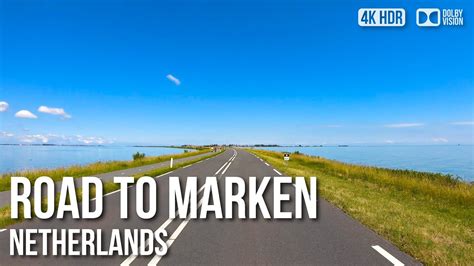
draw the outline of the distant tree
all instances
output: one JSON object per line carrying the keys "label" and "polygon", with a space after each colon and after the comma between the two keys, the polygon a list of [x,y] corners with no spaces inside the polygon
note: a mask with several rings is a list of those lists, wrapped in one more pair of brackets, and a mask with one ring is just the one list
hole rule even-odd
{"label": "distant tree", "polygon": [[145,154],[143,153],[136,152],[138,153],[133,154],[133,159],[134,161],[142,159],[145,157]]}

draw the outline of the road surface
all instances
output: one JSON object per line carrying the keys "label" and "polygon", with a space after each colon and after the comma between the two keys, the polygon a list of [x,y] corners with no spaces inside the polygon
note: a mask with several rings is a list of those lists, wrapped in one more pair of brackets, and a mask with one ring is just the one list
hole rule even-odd
{"label": "road surface", "polygon": [[[186,176],[198,176],[198,187],[202,186],[207,176],[218,176],[222,201],[224,197],[224,185],[226,176],[238,176],[246,179],[250,176],[256,176],[260,179],[266,176],[282,176],[280,172],[264,161],[243,150],[237,149],[230,149],[219,155],[158,177],[158,216],[151,220],[143,220],[134,215],[135,186],[129,188],[130,218],[126,220],[119,220],[119,193],[108,194],[104,199],[104,213],[100,219],[89,221],[68,219],[60,220],[55,219],[46,221],[33,220],[14,225],[9,228],[79,228],[102,229],[105,233],[105,247],[108,243],[111,229],[140,228],[152,229],[165,228],[168,232],[169,251],[165,257],[154,256],[70,257],[52,256],[27,257],[9,256],[9,230],[0,233],[0,265],[176,265],[193,265],[197,264],[214,265],[296,265],[414,265],[419,263],[386,240],[348,216],[340,210],[323,199],[318,197],[318,217],[315,221],[307,218],[300,220],[266,220],[259,218],[255,220],[217,220],[212,214],[205,220],[196,220],[168,219],[168,188],[169,176],[179,176],[184,184]],[[264,196],[271,214],[273,206],[272,188],[268,187]],[[294,186],[285,186],[283,191],[294,197]],[[295,205],[286,204],[283,209],[290,212]],[[41,251],[41,242],[36,249]]]}

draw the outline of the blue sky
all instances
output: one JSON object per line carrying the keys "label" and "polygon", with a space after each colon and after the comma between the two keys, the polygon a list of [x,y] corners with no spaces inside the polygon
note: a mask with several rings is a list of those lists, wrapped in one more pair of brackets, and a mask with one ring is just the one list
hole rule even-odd
{"label": "blue sky", "polygon": [[[176,2],[150,1],[0,1],[0,101],[9,104],[0,114],[0,142],[153,144],[216,143],[341,144],[453,144],[474,142],[473,116],[474,110],[472,1],[180,1]],[[362,7],[401,7],[407,10],[407,22],[404,28],[360,28],[357,23],[357,10]],[[418,28],[415,23],[415,10],[420,7],[463,8],[465,25],[461,27]],[[36,119],[23,118],[16,113],[22,109],[31,112]],[[166,75],[171,75],[181,82],[168,79]]]}

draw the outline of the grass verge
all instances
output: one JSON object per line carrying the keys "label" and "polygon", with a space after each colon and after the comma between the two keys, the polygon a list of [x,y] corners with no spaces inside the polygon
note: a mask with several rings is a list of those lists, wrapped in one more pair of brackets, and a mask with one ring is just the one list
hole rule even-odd
{"label": "grass verge", "polygon": [[247,150],[257,155],[288,175],[293,176],[317,176],[320,196],[331,202],[344,211],[422,262],[429,265],[471,265],[474,260],[474,186],[446,175],[404,170],[397,170],[348,164],[313,156],[292,154],[290,162],[284,163],[282,153],[270,151],[254,150]]}
{"label": "grass verge", "polygon": [[77,165],[52,169],[39,169],[23,171],[18,172],[1,174],[0,177],[0,191],[5,191],[10,190],[11,176],[21,176],[26,177],[33,182],[37,178],[43,176],[47,176],[56,181],[60,180],[65,176],[81,177],[95,175],[130,168],[167,161],[171,159],[178,159],[193,156],[210,152],[210,149],[206,149],[178,154],[176,154],[148,157],[137,160],[123,161],[114,161],[98,162],[86,165]]}
{"label": "grass verge", "polygon": [[[166,173],[185,166],[190,165],[203,160],[216,156],[223,152],[218,152],[192,160],[184,162],[174,164],[173,168],[167,167],[159,168],[157,169],[137,174],[134,176],[135,180],[139,179],[140,177],[147,176],[155,177]],[[0,209],[0,228],[4,228],[10,225],[18,223],[24,220],[23,216],[19,219],[11,219],[11,206],[6,206]],[[103,182],[103,193],[104,195],[119,189],[120,188],[119,184],[114,183],[113,181]],[[81,188],[76,189],[76,194],[79,202],[81,202],[83,193]],[[95,198],[95,190],[91,189],[90,192],[90,198]],[[46,201],[42,201],[42,209],[45,210],[46,208]],[[56,195],[56,204],[55,209],[57,209],[58,200],[60,196]],[[20,206],[19,213],[23,213],[23,206]],[[34,208],[32,203],[32,215],[34,216]]]}

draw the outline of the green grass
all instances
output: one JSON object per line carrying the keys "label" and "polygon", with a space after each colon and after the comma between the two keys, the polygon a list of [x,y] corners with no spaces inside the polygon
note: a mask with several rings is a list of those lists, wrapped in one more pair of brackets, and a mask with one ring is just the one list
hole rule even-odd
{"label": "green grass", "polygon": [[18,172],[1,174],[0,177],[0,191],[6,191],[10,190],[11,176],[21,176],[26,177],[33,182],[37,178],[43,176],[47,176],[56,181],[60,180],[65,176],[81,177],[94,175],[130,168],[167,161],[171,158],[178,159],[210,152],[210,148],[196,151],[177,154],[159,156],[147,157],[138,160],[122,161],[116,161],[98,162],[86,165],[77,165],[52,169],[39,169],[23,171]]}
{"label": "green grass", "polygon": [[[140,177],[147,176],[155,177],[160,175],[182,167],[193,164],[202,160],[216,156],[223,152],[218,152],[220,153],[215,153],[192,160],[184,162],[174,164],[173,168],[167,167],[160,168],[140,173],[135,175],[135,180],[139,179]],[[24,221],[23,215],[18,219],[11,219],[11,206],[6,206],[0,209],[0,228],[4,228],[10,225]],[[111,181],[103,183],[103,195],[119,189],[120,185]],[[79,202],[81,202],[83,194],[81,188],[76,189],[76,194]],[[90,193],[90,198],[94,198],[96,194],[94,189],[91,189],[89,195]],[[46,202],[42,200],[42,209],[45,210]],[[23,212],[23,206],[20,206],[19,213],[22,214]],[[56,204],[55,209],[57,206],[59,198],[57,194],[56,199]],[[34,206],[32,206],[32,216],[34,216]]]}
{"label": "green grass", "polygon": [[290,162],[284,163],[282,153],[276,152],[256,150],[248,150],[269,162],[287,175],[294,176],[317,176],[320,196],[331,202],[350,215],[389,240],[403,250],[422,262],[429,265],[471,265],[474,261],[474,186],[447,175],[403,170],[397,170],[348,164],[326,159],[320,157],[292,154]]}
{"label": "green grass", "polygon": [[168,167],[164,168],[160,168],[149,171],[144,172],[134,175],[135,179],[137,179],[143,176],[148,176],[155,177],[163,174],[168,172],[185,166],[190,165],[208,158],[210,158],[222,153],[223,151],[215,153],[209,155],[192,160],[184,162],[174,164],[172,168]]}

